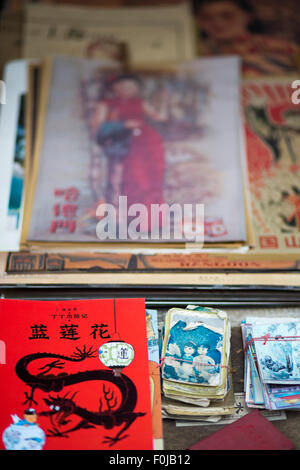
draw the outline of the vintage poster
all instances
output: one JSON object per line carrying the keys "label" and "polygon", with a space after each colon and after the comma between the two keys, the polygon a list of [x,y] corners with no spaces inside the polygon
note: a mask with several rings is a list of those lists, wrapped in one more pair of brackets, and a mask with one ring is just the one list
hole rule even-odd
{"label": "vintage poster", "polygon": [[2,195],[0,201],[0,250],[4,251],[8,250],[17,251],[19,248],[19,243],[21,232],[21,226],[23,211],[25,164],[25,103],[27,88],[27,66],[30,62],[23,60],[17,60],[6,65],[4,77],[5,102],[0,105],[1,114],[0,117],[0,146],[1,164],[0,185],[2,189]]}
{"label": "vintage poster", "polygon": [[8,208],[7,214],[8,222],[8,229],[14,230],[18,228],[20,224],[23,197],[24,183],[25,138],[25,94],[21,94],[19,101],[19,111],[17,125],[14,160],[13,161],[13,172],[10,186]]}
{"label": "vintage poster", "polygon": [[144,450],[153,448],[152,422],[145,307],[143,299],[117,299],[111,300],[43,301],[0,300],[1,332],[1,345],[5,346],[0,366],[1,387],[0,414],[0,448],[10,450],[44,450],[59,449],[66,450],[103,449]]}
{"label": "vintage poster", "polygon": [[23,52],[25,57],[41,58],[50,55],[69,55],[102,59],[109,58],[119,59],[118,43],[126,44],[131,64],[136,65],[146,64],[162,65],[180,60],[188,60],[195,57],[195,38],[193,20],[189,6],[185,2],[174,5],[144,5],[126,7],[113,5],[111,1],[104,9],[98,4],[90,7],[83,1],[81,5],[30,3],[26,6]]}
{"label": "vintage poster", "polygon": [[243,57],[243,72],[248,75],[281,75],[297,71],[297,65],[299,68],[300,50],[300,27],[299,6],[297,0],[287,0],[283,2],[279,0],[242,0],[193,0],[195,19],[198,30],[199,54],[210,55],[237,54]]}
{"label": "vintage poster", "polygon": [[292,99],[296,89],[292,88],[294,77],[281,77],[277,78],[253,79],[245,80],[243,88],[243,99],[246,124],[246,133],[248,166],[251,196],[253,225],[256,236],[256,245],[258,249],[267,251],[274,250],[282,250],[286,252],[299,251],[300,243],[300,223],[299,212],[300,190],[300,158],[298,149],[300,142],[300,114],[299,105]]}
{"label": "vintage poster", "polygon": [[21,11],[13,12],[11,8],[11,11],[4,10],[0,15],[0,78],[3,78],[4,69],[6,64],[12,60],[16,60],[22,57],[21,45],[22,41],[22,37],[23,15]]}
{"label": "vintage poster", "polygon": [[289,256],[284,255],[276,256],[272,253],[267,256],[263,254],[247,254],[243,253],[220,255],[209,253],[159,253],[151,254],[117,253],[95,253],[91,252],[81,253],[49,253],[17,252],[19,253],[8,253],[5,272],[9,274],[26,273],[45,273],[49,272],[62,273],[96,273],[103,272],[130,273],[145,272],[158,273],[167,272],[171,273],[206,272],[232,273],[295,272],[300,271],[300,257],[295,255]]}
{"label": "vintage poster", "polygon": [[[182,64],[167,71],[137,71],[128,73],[105,67],[100,62],[74,58],[57,58],[52,63],[49,76],[48,99],[39,123],[39,143],[36,148],[32,198],[32,209],[26,239],[30,241],[62,242],[137,241],[196,241],[193,223],[200,222],[195,226],[203,227],[203,215],[198,209],[204,208],[204,242],[241,242],[246,240],[243,186],[243,159],[240,130],[239,59],[234,57],[216,59],[206,59]],[[217,80],[222,70],[222,81]],[[170,217],[163,219],[168,210]]]}

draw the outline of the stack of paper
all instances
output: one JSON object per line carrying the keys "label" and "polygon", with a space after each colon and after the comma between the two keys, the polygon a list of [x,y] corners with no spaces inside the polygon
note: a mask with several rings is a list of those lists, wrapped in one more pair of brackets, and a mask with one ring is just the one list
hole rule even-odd
{"label": "stack of paper", "polygon": [[300,321],[296,318],[264,318],[248,317],[242,324],[242,331],[245,354],[245,386],[246,402],[249,407],[265,408],[272,410],[277,410],[293,408],[300,408]]}
{"label": "stack of paper", "polygon": [[[7,95],[17,103],[0,124],[0,135],[9,136],[2,139],[0,149],[7,157],[7,170],[2,185],[8,195],[15,161],[16,122],[22,118],[24,138],[24,157],[22,161],[22,206],[17,207],[23,220],[18,226],[16,243],[0,244],[2,250],[17,250],[20,244],[25,248],[47,246],[74,250],[77,243],[88,250],[112,245],[119,250],[130,242],[130,248],[152,247],[156,249],[161,246],[168,249],[184,248],[187,243],[194,247],[225,248],[240,248],[247,245],[247,214],[243,197],[244,146],[241,145],[240,80],[238,57],[192,60],[188,62],[177,62],[167,70],[147,70],[134,68],[128,73],[123,63],[111,60],[97,60],[84,57],[61,56],[34,63],[25,62],[7,65],[7,74],[14,66],[13,77],[23,76],[22,83],[18,80],[8,81]],[[118,89],[117,83],[133,85],[134,93],[125,99]],[[19,93],[27,94],[25,116],[18,103]],[[3,201],[3,227],[7,224],[8,196]],[[216,79],[222,72],[222,86]],[[100,115],[101,108],[105,113],[105,120]],[[57,164],[62,171],[57,173]]]}
{"label": "stack of paper", "polygon": [[148,350],[150,383],[152,418],[153,445],[155,450],[163,450],[163,434],[162,423],[161,400],[160,370],[159,367],[159,345],[158,338],[159,336],[158,331],[157,310],[146,309],[147,340]]}
{"label": "stack of paper", "polygon": [[226,312],[217,309],[189,306],[185,309],[173,308],[166,314],[164,330],[162,336],[162,349],[161,353],[163,388],[163,408],[164,416],[178,419],[182,415],[186,420],[189,416],[202,418],[206,417],[234,413],[234,400],[230,370],[229,356],[230,352],[230,325]]}

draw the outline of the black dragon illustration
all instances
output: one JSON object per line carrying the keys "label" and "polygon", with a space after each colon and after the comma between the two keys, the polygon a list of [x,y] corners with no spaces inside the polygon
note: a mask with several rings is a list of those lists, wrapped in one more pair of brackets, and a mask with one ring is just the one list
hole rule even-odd
{"label": "black dragon illustration", "polygon": [[[97,351],[92,348],[87,349],[85,345],[82,349],[77,348],[71,356],[67,356],[51,353],[34,353],[25,356],[18,361],[15,368],[17,376],[31,388],[31,394],[25,392],[26,399],[24,404],[37,404],[34,398],[34,393],[37,388],[50,395],[43,401],[50,407],[49,411],[40,412],[38,416],[49,416],[53,429],[48,430],[48,437],[68,437],[69,433],[82,429],[94,428],[103,425],[106,430],[125,424],[114,437],[106,436],[103,442],[112,446],[129,435],[123,435],[137,418],[146,415],[142,412],[134,412],[137,401],[137,392],[134,384],[129,377],[123,374],[116,376],[112,370],[88,370],[70,374],[63,372],[56,374],[48,373],[54,369],[64,369],[64,361],[80,362],[96,356]],[[53,392],[61,392],[65,387],[84,382],[97,380],[112,383],[118,388],[121,394],[120,406],[116,409],[117,399],[104,384],[102,389],[104,402],[100,399],[99,404],[99,410],[95,412],[78,406],[74,400],[78,391],[69,396],[69,392],[63,396],[54,396],[49,393]],[[54,359],[40,368],[41,372],[36,375],[30,374],[28,367],[33,361],[45,358]],[[64,431],[60,428],[70,423],[68,419],[71,415],[75,415],[82,419],[74,426]],[[56,425],[52,420],[56,417]]]}

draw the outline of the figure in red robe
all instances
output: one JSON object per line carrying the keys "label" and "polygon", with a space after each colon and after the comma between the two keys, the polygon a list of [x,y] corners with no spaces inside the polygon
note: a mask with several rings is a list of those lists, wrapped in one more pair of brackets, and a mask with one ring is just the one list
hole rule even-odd
{"label": "figure in red robe", "polygon": [[137,203],[142,204],[148,209],[148,219],[141,222],[140,231],[149,231],[151,227],[151,204],[162,204],[164,200],[163,195],[165,160],[164,144],[160,135],[149,123],[148,119],[155,121],[166,121],[167,117],[163,99],[161,109],[157,110],[141,98],[141,89],[142,85],[139,79],[134,75],[127,74],[120,76],[111,82],[112,97],[101,101],[98,105],[95,112],[93,126],[96,131],[95,136],[102,147],[108,158],[108,182],[106,190],[106,201],[117,206],[120,195],[127,196],[127,207]]}

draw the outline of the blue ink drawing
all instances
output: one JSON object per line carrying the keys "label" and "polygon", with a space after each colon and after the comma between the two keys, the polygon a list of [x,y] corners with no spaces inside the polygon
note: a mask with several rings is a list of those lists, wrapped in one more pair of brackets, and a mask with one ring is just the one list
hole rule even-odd
{"label": "blue ink drawing", "polygon": [[262,380],[266,383],[274,383],[278,382],[285,383],[300,383],[300,342],[296,340],[300,337],[300,322],[274,323],[266,324],[253,324],[253,334],[254,338],[259,338],[269,334],[269,339],[266,341],[255,340],[255,345],[260,371],[262,376]]}

